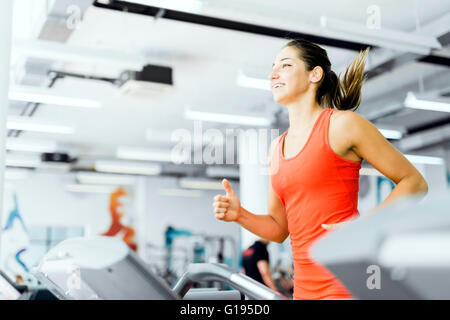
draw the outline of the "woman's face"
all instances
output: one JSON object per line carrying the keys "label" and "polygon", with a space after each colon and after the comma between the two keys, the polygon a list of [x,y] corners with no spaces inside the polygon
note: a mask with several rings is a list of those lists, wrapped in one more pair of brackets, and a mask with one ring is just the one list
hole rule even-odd
{"label": "woman's face", "polygon": [[274,99],[278,104],[287,105],[293,101],[294,101],[308,90],[310,84],[309,77],[309,73],[306,69],[304,62],[298,57],[299,53],[295,47],[290,46],[284,48],[278,53],[274,62],[272,71],[269,76],[270,84]]}

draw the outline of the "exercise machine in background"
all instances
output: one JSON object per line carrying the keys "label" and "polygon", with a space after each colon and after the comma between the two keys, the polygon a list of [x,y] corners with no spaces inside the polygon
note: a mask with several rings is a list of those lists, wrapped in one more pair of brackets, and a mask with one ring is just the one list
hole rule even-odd
{"label": "exercise machine in background", "polygon": [[23,284],[19,284],[11,280],[8,275],[4,272],[0,270],[0,300],[56,300],[56,298],[46,287],[39,285]]}
{"label": "exercise machine in background", "polygon": [[[168,226],[164,234],[164,240],[165,246],[162,248],[149,243],[146,248],[145,261],[156,274],[161,277],[170,285],[174,285],[176,280],[179,278],[190,263],[216,263],[225,264],[235,270],[239,270],[236,244],[233,238],[229,236],[215,235],[214,236],[200,233],[194,233],[187,229],[179,229],[172,226]],[[175,241],[181,238],[183,238],[183,241]]]}
{"label": "exercise machine in background", "polygon": [[226,265],[214,263],[205,263],[191,264],[183,275],[177,282],[173,289],[151,271],[141,259],[120,240],[115,238],[98,236],[91,238],[76,238],[65,240],[53,248],[44,256],[39,265],[32,272],[58,299],[103,299],[107,300],[122,299],[142,300],[140,299],[167,300],[189,298],[189,290],[196,282],[213,281],[221,281],[233,288],[232,290],[203,289],[194,293],[195,299],[202,297],[206,299],[281,299],[285,298],[254,280],[231,269]]}

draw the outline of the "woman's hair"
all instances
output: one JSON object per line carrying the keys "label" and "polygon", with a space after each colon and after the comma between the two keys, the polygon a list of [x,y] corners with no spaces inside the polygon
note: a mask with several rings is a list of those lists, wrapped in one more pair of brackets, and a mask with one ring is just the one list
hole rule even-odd
{"label": "woman's hair", "polygon": [[331,64],[326,51],[319,46],[309,41],[302,39],[295,39],[288,42],[285,47],[294,47],[298,49],[299,54],[299,58],[305,62],[306,68],[309,71],[313,70],[315,66],[320,66],[323,70],[324,74],[316,93],[316,100],[319,105],[333,108],[334,107],[340,110],[350,110],[355,111],[361,103],[361,88],[366,78],[364,74],[365,61],[369,51],[369,47],[359,53],[353,61],[347,68],[342,81],[331,68]]}

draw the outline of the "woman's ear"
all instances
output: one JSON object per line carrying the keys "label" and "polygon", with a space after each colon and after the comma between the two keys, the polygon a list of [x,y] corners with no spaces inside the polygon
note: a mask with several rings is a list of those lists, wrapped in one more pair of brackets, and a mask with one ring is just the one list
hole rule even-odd
{"label": "woman's ear", "polygon": [[313,68],[313,69],[310,73],[310,81],[314,83],[316,83],[320,82],[323,76],[323,69],[319,66],[317,66]]}

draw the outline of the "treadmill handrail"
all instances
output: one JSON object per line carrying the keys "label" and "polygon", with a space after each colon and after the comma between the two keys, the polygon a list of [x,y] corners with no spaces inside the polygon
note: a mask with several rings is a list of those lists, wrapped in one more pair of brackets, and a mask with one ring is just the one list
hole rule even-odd
{"label": "treadmill handrail", "polygon": [[286,298],[253,279],[247,276],[232,270],[226,264],[210,263],[194,263],[189,265],[185,273],[182,275],[173,288],[174,292],[182,297],[186,294],[195,282],[204,281],[218,281],[226,283],[235,289],[243,293],[251,299],[260,300],[286,300]]}

